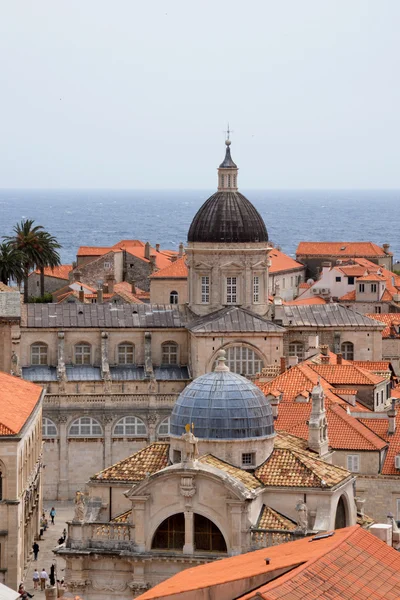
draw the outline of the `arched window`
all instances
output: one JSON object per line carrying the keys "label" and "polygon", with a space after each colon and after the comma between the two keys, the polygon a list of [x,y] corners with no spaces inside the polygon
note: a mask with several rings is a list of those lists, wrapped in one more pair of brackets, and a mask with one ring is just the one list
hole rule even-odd
{"label": "arched window", "polygon": [[168,341],[162,344],[162,356],[161,361],[163,365],[178,365],[178,343]]}
{"label": "arched window", "polygon": [[47,344],[41,343],[36,343],[31,345],[31,365],[48,365],[48,348]]}
{"label": "arched window", "polygon": [[170,304],[178,304],[178,292],[176,291],[171,291],[170,296]]}
{"label": "arched window", "polygon": [[299,361],[304,359],[304,344],[300,342],[293,342],[289,344],[289,357],[298,357]]}
{"label": "arched window", "polygon": [[344,359],[349,360],[354,360],[354,344],[350,342],[343,342],[341,345],[341,351]]}
{"label": "arched window", "polygon": [[124,342],[118,345],[118,364],[122,365],[133,364],[135,359],[134,352],[134,345],[129,343]]}
{"label": "arched window", "polygon": [[86,343],[80,343],[75,346],[75,365],[91,365],[91,348],[90,344]]}
{"label": "arched window", "polygon": [[159,438],[164,437],[169,437],[170,435],[170,417],[167,417],[159,424],[157,433]]}
{"label": "arched window", "polygon": [[196,550],[214,552],[227,552],[226,544],[223,535],[217,526],[211,521],[205,517],[195,513],[194,518],[194,545]]}
{"label": "arched window", "polygon": [[182,550],[185,542],[185,519],[183,513],[178,513],[164,520],[158,528],[153,538],[152,545],[152,549],[171,549]]}
{"label": "arched window", "polygon": [[147,429],[145,424],[142,420],[137,417],[133,416],[126,416],[119,420],[116,424],[114,428],[114,436],[128,436],[132,437],[135,436],[147,436]]}
{"label": "arched window", "polygon": [[343,496],[341,496],[338,502],[336,513],[335,522],[335,529],[345,528],[346,526],[346,508],[345,503],[343,499]]}
{"label": "arched window", "polygon": [[261,371],[264,365],[262,358],[253,350],[247,347],[238,345],[239,346],[231,346],[226,349],[227,364],[232,372],[246,376],[252,376]]}
{"label": "arched window", "polygon": [[223,174],[220,174],[220,187],[224,187],[224,178]]}
{"label": "arched window", "polygon": [[43,437],[56,437],[58,434],[57,428],[54,422],[50,419],[46,417],[43,417],[42,422],[42,433]]}
{"label": "arched window", "polygon": [[71,425],[69,429],[69,437],[97,437],[102,436],[103,432],[101,425],[98,421],[90,417],[80,417],[74,421]]}

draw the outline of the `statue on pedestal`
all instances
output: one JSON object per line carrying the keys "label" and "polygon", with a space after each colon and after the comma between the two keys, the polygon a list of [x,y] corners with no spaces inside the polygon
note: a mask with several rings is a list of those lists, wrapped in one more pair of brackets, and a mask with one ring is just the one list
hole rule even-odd
{"label": "statue on pedestal", "polygon": [[75,509],[73,521],[83,522],[84,518],[85,506],[84,495],[81,491],[77,491],[75,497]]}
{"label": "statue on pedestal", "polygon": [[198,438],[195,437],[194,433],[194,425],[192,422],[192,425],[188,424],[185,427],[185,433],[181,435],[185,443],[185,461],[192,461],[198,458],[199,454],[198,449]]}
{"label": "statue on pedestal", "polygon": [[297,517],[297,527],[296,529],[306,535],[308,528],[308,511],[307,506],[303,501],[298,501],[296,505]]}

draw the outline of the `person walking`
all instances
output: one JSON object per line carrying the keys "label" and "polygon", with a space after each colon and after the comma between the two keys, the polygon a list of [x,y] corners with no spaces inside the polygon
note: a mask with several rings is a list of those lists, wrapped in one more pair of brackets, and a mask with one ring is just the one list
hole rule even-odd
{"label": "person walking", "polygon": [[37,542],[34,542],[32,548],[34,555],[34,561],[37,561],[39,550],[39,546]]}
{"label": "person walking", "polygon": [[49,577],[45,569],[43,568],[40,574],[40,579],[41,591],[43,591],[45,590],[46,582],[49,578]]}
{"label": "person walking", "polygon": [[49,514],[50,514],[51,519],[51,523],[54,525],[55,524],[54,520],[56,513],[56,511],[54,507],[52,507]]}
{"label": "person walking", "polygon": [[38,588],[40,578],[39,573],[35,567],[35,569],[33,575],[33,579],[34,589],[37,590]]}

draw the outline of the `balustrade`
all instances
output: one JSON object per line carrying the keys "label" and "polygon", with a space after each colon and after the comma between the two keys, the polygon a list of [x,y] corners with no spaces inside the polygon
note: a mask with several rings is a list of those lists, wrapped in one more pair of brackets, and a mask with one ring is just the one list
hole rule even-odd
{"label": "balustrade", "polygon": [[83,393],[81,394],[46,394],[44,402],[44,406],[49,408],[78,406],[114,407],[120,405],[138,406],[149,405],[155,406],[162,405],[173,406],[179,394],[112,394],[107,395],[103,394],[97,394]]}
{"label": "balustrade", "polygon": [[273,546],[281,544],[287,542],[292,541],[297,538],[293,532],[285,532],[277,530],[272,530],[268,531],[264,530],[251,530],[251,545],[252,549],[259,549]]}

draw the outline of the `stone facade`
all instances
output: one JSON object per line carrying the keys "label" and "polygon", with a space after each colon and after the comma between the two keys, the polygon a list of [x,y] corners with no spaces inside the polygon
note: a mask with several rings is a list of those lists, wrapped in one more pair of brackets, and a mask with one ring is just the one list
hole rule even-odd
{"label": "stone facade", "polygon": [[[64,286],[68,284],[69,280],[45,275],[44,278],[44,289],[46,293],[50,293],[54,292]],[[35,297],[40,296],[40,273],[32,272],[28,278],[28,297]]]}

